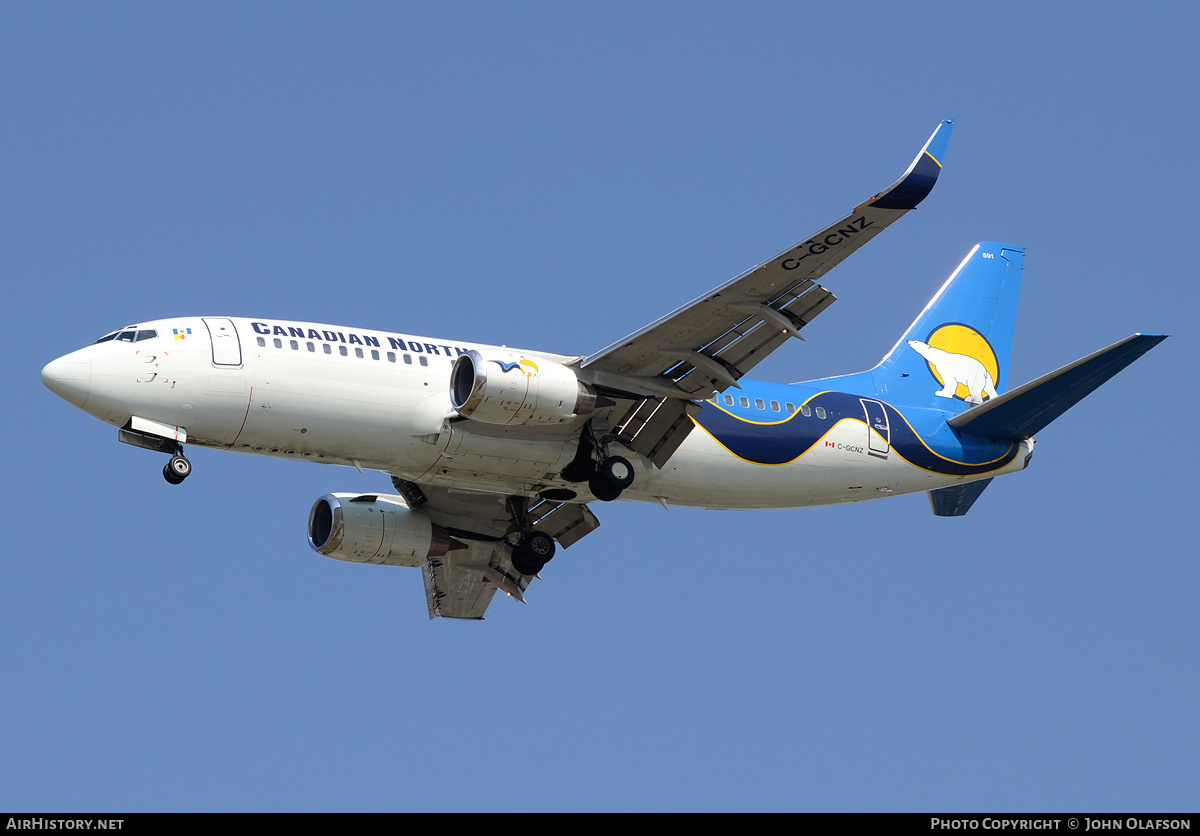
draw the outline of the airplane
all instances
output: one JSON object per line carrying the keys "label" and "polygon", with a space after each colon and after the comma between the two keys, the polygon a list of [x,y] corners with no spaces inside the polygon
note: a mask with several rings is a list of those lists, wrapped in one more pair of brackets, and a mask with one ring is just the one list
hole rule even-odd
{"label": "airplane", "polygon": [[169,455],[162,476],[177,486],[193,471],[183,444],[375,470],[388,474],[396,493],[329,493],[315,500],[308,519],[308,544],[321,555],[357,563],[420,567],[430,616],[480,620],[498,590],[520,601],[560,546],[568,549],[600,525],[589,503],[622,499],[683,506],[756,509],[826,505],[925,492],[937,516],[965,515],[994,477],[1027,468],[1037,432],[1166,337],[1138,333],[1012,390],[1006,387],[1025,250],[999,241],[977,243],[880,363],[868,371],[793,384],[757,381],[744,377],[759,361],[791,340],[836,300],[817,280],[929,195],[940,173],[954,123],[945,119],[899,179],[836,222],[780,254],[593,355],[572,356],[310,322],[216,316],[170,318],[126,326],[46,365],[40,376],[51,392],[117,429],[119,441]]}

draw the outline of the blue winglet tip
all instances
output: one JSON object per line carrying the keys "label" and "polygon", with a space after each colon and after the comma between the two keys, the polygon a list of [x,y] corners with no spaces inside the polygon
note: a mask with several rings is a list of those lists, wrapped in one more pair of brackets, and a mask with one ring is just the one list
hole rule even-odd
{"label": "blue winglet tip", "polygon": [[921,151],[928,154],[940,165],[944,165],[944,158],[955,123],[955,119],[946,119],[941,122]]}
{"label": "blue winglet tip", "polygon": [[953,129],[954,119],[942,120],[902,178],[871,201],[871,205],[877,208],[904,210],[913,209],[930,193],[940,173]]}

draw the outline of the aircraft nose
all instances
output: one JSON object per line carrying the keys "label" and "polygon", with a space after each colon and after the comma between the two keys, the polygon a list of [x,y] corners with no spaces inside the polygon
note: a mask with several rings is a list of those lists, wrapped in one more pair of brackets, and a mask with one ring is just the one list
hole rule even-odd
{"label": "aircraft nose", "polygon": [[90,394],[92,373],[90,351],[86,347],[59,358],[46,365],[41,372],[41,378],[45,386],[51,391],[76,407],[83,408]]}

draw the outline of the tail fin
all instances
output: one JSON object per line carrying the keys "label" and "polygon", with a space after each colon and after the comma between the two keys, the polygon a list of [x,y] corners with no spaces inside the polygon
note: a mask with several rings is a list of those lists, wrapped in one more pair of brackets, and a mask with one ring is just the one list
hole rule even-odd
{"label": "tail fin", "polygon": [[993,242],[981,242],[975,246],[881,363],[870,372],[878,396],[913,405],[960,412],[972,406],[981,404],[1006,390],[1024,256],[1024,248]]}

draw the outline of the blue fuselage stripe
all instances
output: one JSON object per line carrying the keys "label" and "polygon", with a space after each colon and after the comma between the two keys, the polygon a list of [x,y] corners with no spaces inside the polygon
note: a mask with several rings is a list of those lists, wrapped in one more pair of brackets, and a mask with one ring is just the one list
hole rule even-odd
{"label": "blue fuselage stripe", "polygon": [[[866,416],[861,396],[837,392],[821,392],[804,402],[812,414],[805,416],[798,410],[789,417],[771,424],[741,417],[707,402],[694,421],[733,454],[749,462],[765,465],[781,465],[795,460],[815,446],[839,421],[848,420],[860,422],[867,430]],[[975,475],[995,471],[1012,462],[1019,446],[1010,442],[982,442],[944,451],[946,456],[933,451],[935,444],[922,438],[895,406],[879,402],[887,414],[891,449],[915,466],[940,474],[956,476]],[[817,418],[817,408],[824,410],[825,418]]]}

